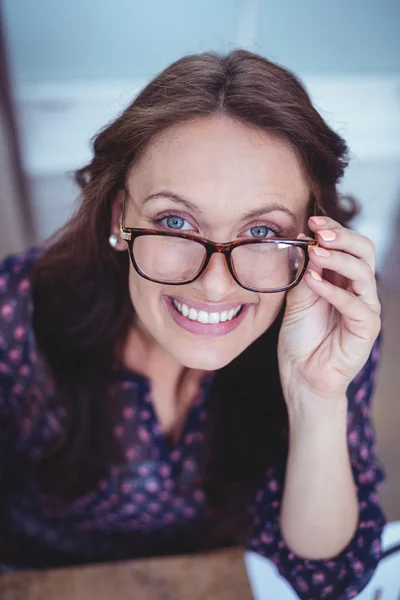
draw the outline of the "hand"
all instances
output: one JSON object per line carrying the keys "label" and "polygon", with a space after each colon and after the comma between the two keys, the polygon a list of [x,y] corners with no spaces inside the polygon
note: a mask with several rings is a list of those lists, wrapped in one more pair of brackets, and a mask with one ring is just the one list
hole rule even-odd
{"label": "hand", "polygon": [[[381,307],[377,294],[375,275],[375,247],[370,239],[346,228],[329,217],[310,217],[309,222],[310,231],[316,232],[321,249],[329,250],[329,256],[318,256],[318,250],[312,248],[307,272],[297,286],[288,291],[286,308],[280,332],[278,346],[278,359],[283,393],[287,403],[297,398],[318,397],[344,397],[349,383],[365,364],[381,327]],[[330,241],[323,239],[324,233],[328,236]]]}

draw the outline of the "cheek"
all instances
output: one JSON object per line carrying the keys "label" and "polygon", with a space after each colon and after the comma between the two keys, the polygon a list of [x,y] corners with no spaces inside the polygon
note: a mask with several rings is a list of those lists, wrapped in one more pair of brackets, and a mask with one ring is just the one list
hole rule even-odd
{"label": "cheek", "polygon": [[160,286],[159,285],[147,280],[139,275],[131,266],[129,276],[129,289],[131,298],[135,311],[140,319],[142,320],[154,312],[152,310],[156,303],[160,301]]}
{"label": "cheek", "polygon": [[262,320],[262,326],[266,329],[274,322],[280,311],[285,297],[286,291],[281,293],[269,294],[260,294],[260,301],[258,307],[258,315],[261,322]]}

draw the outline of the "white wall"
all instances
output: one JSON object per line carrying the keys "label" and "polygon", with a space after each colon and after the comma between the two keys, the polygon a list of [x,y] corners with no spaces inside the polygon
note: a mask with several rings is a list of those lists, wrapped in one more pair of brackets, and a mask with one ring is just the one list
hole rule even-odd
{"label": "white wall", "polygon": [[92,81],[121,79],[125,80],[143,76],[151,76],[184,53],[219,47],[223,48],[236,42],[236,29],[242,0],[148,0],[144,2],[131,0],[3,0],[4,13],[15,76],[18,81]]}
{"label": "white wall", "polygon": [[400,0],[229,0],[67,0],[2,0],[15,75],[17,81],[74,81],[123,80],[152,75],[183,54],[212,48],[225,50],[237,43],[252,43],[254,49],[303,75],[320,74],[363,74],[400,73]]}
{"label": "white wall", "polygon": [[301,75],[319,74],[340,75],[350,74],[355,75],[400,73],[400,0],[260,0],[260,14],[257,39],[264,54],[288,66]]}

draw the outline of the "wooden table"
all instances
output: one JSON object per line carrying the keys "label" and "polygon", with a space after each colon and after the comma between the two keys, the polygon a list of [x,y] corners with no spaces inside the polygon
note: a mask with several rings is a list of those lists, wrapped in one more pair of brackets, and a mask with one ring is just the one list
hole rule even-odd
{"label": "wooden table", "polygon": [[123,562],[45,570],[8,573],[0,576],[0,600],[6,600],[215,600],[253,600],[244,562],[244,551],[241,547],[194,555],[146,559]]}

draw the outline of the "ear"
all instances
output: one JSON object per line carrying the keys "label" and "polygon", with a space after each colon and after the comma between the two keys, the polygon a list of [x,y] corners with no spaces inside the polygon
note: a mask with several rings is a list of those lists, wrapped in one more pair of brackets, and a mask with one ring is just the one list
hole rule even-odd
{"label": "ear", "polygon": [[126,242],[120,237],[120,221],[122,213],[122,204],[123,200],[124,190],[120,189],[117,193],[112,203],[111,218],[110,231],[110,235],[114,234],[118,237],[118,242],[114,249],[115,250],[123,251],[128,249]]}

